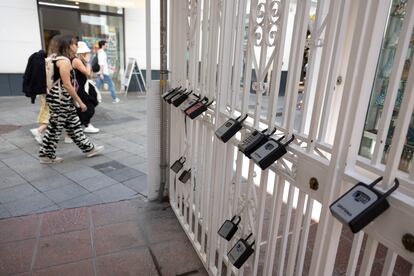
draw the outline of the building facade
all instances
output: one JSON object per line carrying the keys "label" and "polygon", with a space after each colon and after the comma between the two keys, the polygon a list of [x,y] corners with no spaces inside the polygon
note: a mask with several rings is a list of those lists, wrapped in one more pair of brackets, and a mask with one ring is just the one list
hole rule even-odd
{"label": "building facade", "polygon": [[[56,34],[71,34],[88,43],[91,49],[96,50],[97,41],[104,39],[109,42],[108,57],[114,80],[119,89],[128,58],[135,58],[140,68],[145,68],[145,22],[145,1],[137,1],[135,6],[125,7],[118,7],[98,5],[71,1],[57,1],[18,0],[16,1],[1,1],[0,6],[0,32],[1,36],[0,67],[0,96],[7,96],[22,95],[21,83],[23,74],[29,56],[40,49],[46,49],[49,39]],[[151,49],[153,65],[153,69],[159,69],[159,27],[158,16],[154,16],[150,27],[154,29],[152,37],[152,43],[155,47]],[[157,14],[159,10],[159,5],[155,2],[152,6],[152,13]]]}

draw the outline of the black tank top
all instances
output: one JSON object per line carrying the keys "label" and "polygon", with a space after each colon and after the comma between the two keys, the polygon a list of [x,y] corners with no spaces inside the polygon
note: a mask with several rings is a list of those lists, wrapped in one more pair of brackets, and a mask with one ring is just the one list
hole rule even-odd
{"label": "black tank top", "polygon": [[[58,80],[59,79],[61,79],[59,68],[56,63],[57,63],[57,61],[53,61],[54,69],[53,76],[53,80],[54,82]],[[75,73],[73,69],[72,68],[71,77],[70,76],[72,82]],[[73,59],[70,59],[70,61],[71,63]],[[61,80],[60,80],[61,82],[63,81]]]}

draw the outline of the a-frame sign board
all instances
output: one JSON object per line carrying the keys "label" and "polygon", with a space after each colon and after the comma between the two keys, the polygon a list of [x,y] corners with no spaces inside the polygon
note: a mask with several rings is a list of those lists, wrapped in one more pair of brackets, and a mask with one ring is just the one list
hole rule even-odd
{"label": "a-frame sign board", "polygon": [[131,80],[132,76],[134,76],[137,82],[139,88],[141,92],[145,92],[145,81],[141,71],[135,58],[129,58],[126,70],[124,75],[123,84],[122,86],[124,90],[125,95],[127,94],[128,90]]}

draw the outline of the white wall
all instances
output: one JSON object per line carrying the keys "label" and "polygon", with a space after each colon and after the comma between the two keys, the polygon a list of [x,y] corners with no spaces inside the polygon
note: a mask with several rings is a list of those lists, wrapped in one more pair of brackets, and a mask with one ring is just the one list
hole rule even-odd
{"label": "white wall", "polygon": [[[146,69],[146,51],[145,8],[145,1],[139,1],[140,5],[136,8],[125,8],[125,42],[126,60],[132,57],[137,59],[139,67],[142,69]],[[159,1],[151,1],[151,69],[160,69],[160,49],[159,45],[160,41],[160,10]]]}
{"label": "white wall", "polygon": [[41,40],[37,5],[35,0],[13,0],[11,1],[1,0],[0,4],[0,73],[22,73],[24,72],[28,57],[34,52],[41,49]]}

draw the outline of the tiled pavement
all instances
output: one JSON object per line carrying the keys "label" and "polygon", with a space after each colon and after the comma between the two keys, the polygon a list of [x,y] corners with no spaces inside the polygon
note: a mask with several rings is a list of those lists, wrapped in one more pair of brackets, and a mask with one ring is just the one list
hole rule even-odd
{"label": "tiled pavement", "polygon": [[65,159],[62,164],[48,165],[39,164],[37,154],[39,147],[28,130],[37,126],[35,122],[39,108],[38,101],[33,106],[26,97],[1,97],[0,105],[0,218],[4,218],[67,208],[85,206],[102,203],[112,202],[137,197],[145,200],[146,192],[146,127],[145,98],[130,94],[127,98],[121,97],[122,101],[118,104],[112,104],[108,94],[104,94],[104,101],[97,107],[93,122],[95,126],[101,129],[101,133],[88,135],[94,142],[106,146],[103,155],[87,159],[74,144],[64,144],[62,140],[58,145],[57,154]]}
{"label": "tiled pavement", "polygon": [[104,95],[104,102],[98,108],[93,122],[102,132],[90,136],[95,142],[105,146],[104,154],[87,160],[75,145],[58,144],[58,154],[65,159],[62,164],[50,165],[40,165],[37,159],[38,147],[28,130],[36,126],[34,122],[38,111],[38,105],[31,105],[26,97],[1,97],[0,105],[0,275],[57,275],[61,276],[118,275],[207,275],[201,263],[168,204],[147,202],[146,195],[145,98],[130,95],[117,105],[110,103],[109,95]]}
{"label": "tiled pavement", "polygon": [[0,275],[71,276],[110,275],[137,275],[141,276],[164,275],[208,275],[171,209],[165,204],[143,202],[140,198],[126,201],[50,212],[0,220]]}

